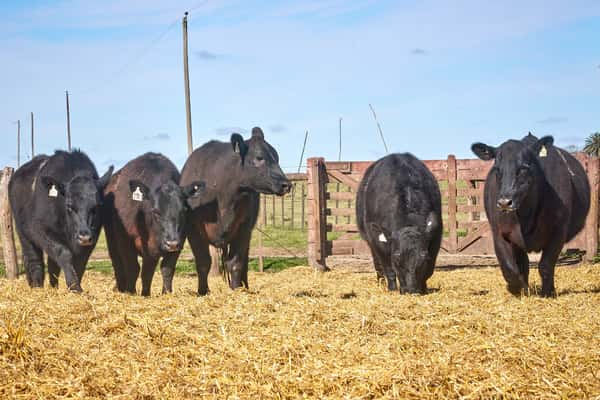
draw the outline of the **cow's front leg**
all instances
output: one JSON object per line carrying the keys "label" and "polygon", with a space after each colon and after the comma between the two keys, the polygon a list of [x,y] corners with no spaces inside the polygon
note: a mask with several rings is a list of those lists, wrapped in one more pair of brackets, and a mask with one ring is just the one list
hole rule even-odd
{"label": "cow's front leg", "polygon": [[498,236],[494,238],[494,244],[495,250],[504,278],[507,283],[507,287],[510,293],[517,295],[525,294],[528,289],[527,282],[524,280],[517,263],[517,259],[514,246],[502,237]]}
{"label": "cow's front leg", "polygon": [[80,281],[73,263],[73,257],[71,251],[63,245],[55,243],[49,245],[47,250],[49,258],[53,259],[56,264],[58,264],[64,273],[67,287],[70,291],[77,292],[82,292]]}

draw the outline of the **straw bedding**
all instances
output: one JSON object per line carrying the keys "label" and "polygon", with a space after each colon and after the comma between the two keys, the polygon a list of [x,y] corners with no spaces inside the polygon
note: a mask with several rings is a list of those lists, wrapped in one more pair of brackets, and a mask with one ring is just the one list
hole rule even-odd
{"label": "straw bedding", "polygon": [[[402,296],[388,293],[376,284],[374,275],[335,271],[324,275],[304,266],[272,274],[250,274],[251,290],[231,292],[219,278],[212,279],[210,296],[202,298],[194,297],[196,278],[191,276],[176,275],[174,295],[159,296],[160,275],[156,276],[151,299],[114,293],[112,276],[91,272],[84,277],[84,295],[69,294],[63,289],[30,290],[23,279],[15,282],[0,279],[0,398],[127,398],[144,399],[177,398],[369,398],[596,398],[600,397],[600,266],[562,267],[557,270],[558,298],[549,300],[536,297],[514,298],[506,292],[499,270],[492,268],[437,271],[429,282],[434,291],[427,296]],[[533,284],[539,284],[536,271],[532,271]]]}

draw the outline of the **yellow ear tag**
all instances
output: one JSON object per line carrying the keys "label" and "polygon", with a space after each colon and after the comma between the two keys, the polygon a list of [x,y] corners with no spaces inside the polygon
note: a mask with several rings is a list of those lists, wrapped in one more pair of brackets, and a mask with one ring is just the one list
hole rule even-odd
{"label": "yellow ear tag", "polygon": [[539,157],[546,157],[547,155],[547,150],[545,146],[541,146],[543,147],[541,148],[539,153]]}
{"label": "yellow ear tag", "polygon": [[132,199],[135,201],[142,202],[143,200],[143,194],[139,187],[136,187],[135,191],[132,194]]}
{"label": "yellow ear tag", "polygon": [[48,193],[48,197],[52,197],[56,198],[58,196],[58,192],[55,185],[52,185]]}

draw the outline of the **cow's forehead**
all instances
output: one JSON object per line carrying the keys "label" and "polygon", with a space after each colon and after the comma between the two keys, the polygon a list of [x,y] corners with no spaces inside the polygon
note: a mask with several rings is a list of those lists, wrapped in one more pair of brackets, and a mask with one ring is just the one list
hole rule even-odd
{"label": "cow's forehead", "polygon": [[261,150],[272,159],[278,162],[278,155],[275,149],[267,142],[263,139],[258,139],[252,138],[250,141],[250,146],[256,146],[253,148]]}
{"label": "cow's forehead", "polygon": [[98,193],[98,189],[95,181],[92,177],[78,176],[70,181],[67,187],[67,192],[69,196],[75,199],[96,199]]}
{"label": "cow's forehead", "polygon": [[501,145],[497,150],[496,159],[497,163],[502,164],[505,162],[524,160],[528,159],[531,154],[528,147],[523,143],[519,141],[513,140],[509,140]]}

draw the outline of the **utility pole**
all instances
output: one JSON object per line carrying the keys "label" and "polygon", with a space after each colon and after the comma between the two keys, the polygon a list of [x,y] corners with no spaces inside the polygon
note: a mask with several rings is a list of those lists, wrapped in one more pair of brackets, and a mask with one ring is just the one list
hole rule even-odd
{"label": "utility pole", "polygon": [[339,150],[338,161],[341,161],[342,143],[342,117],[340,117],[339,120]]}
{"label": "utility pole", "polygon": [[31,114],[31,158],[33,159],[35,155],[34,148],[34,115],[32,111]]}
{"label": "utility pole", "polygon": [[17,120],[17,168],[21,167],[20,166],[20,136],[21,127],[20,120]]}
{"label": "utility pole", "polygon": [[189,155],[193,152],[192,130],[191,111],[190,88],[189,77],[188,54],[188,29],[187,20],[188,12],[186,11],[184,15],[182,23],[183,35],[183,57],[184,71],[185,93],[186,115],[187,134],[188,154]]}
{"label": "utility pole", "polygon": [[70,116],[69,98],[69,94],[67,90],[66,93],[66,101],[67,129],[68,149],[69,153],[71,150],[71,135]]}

